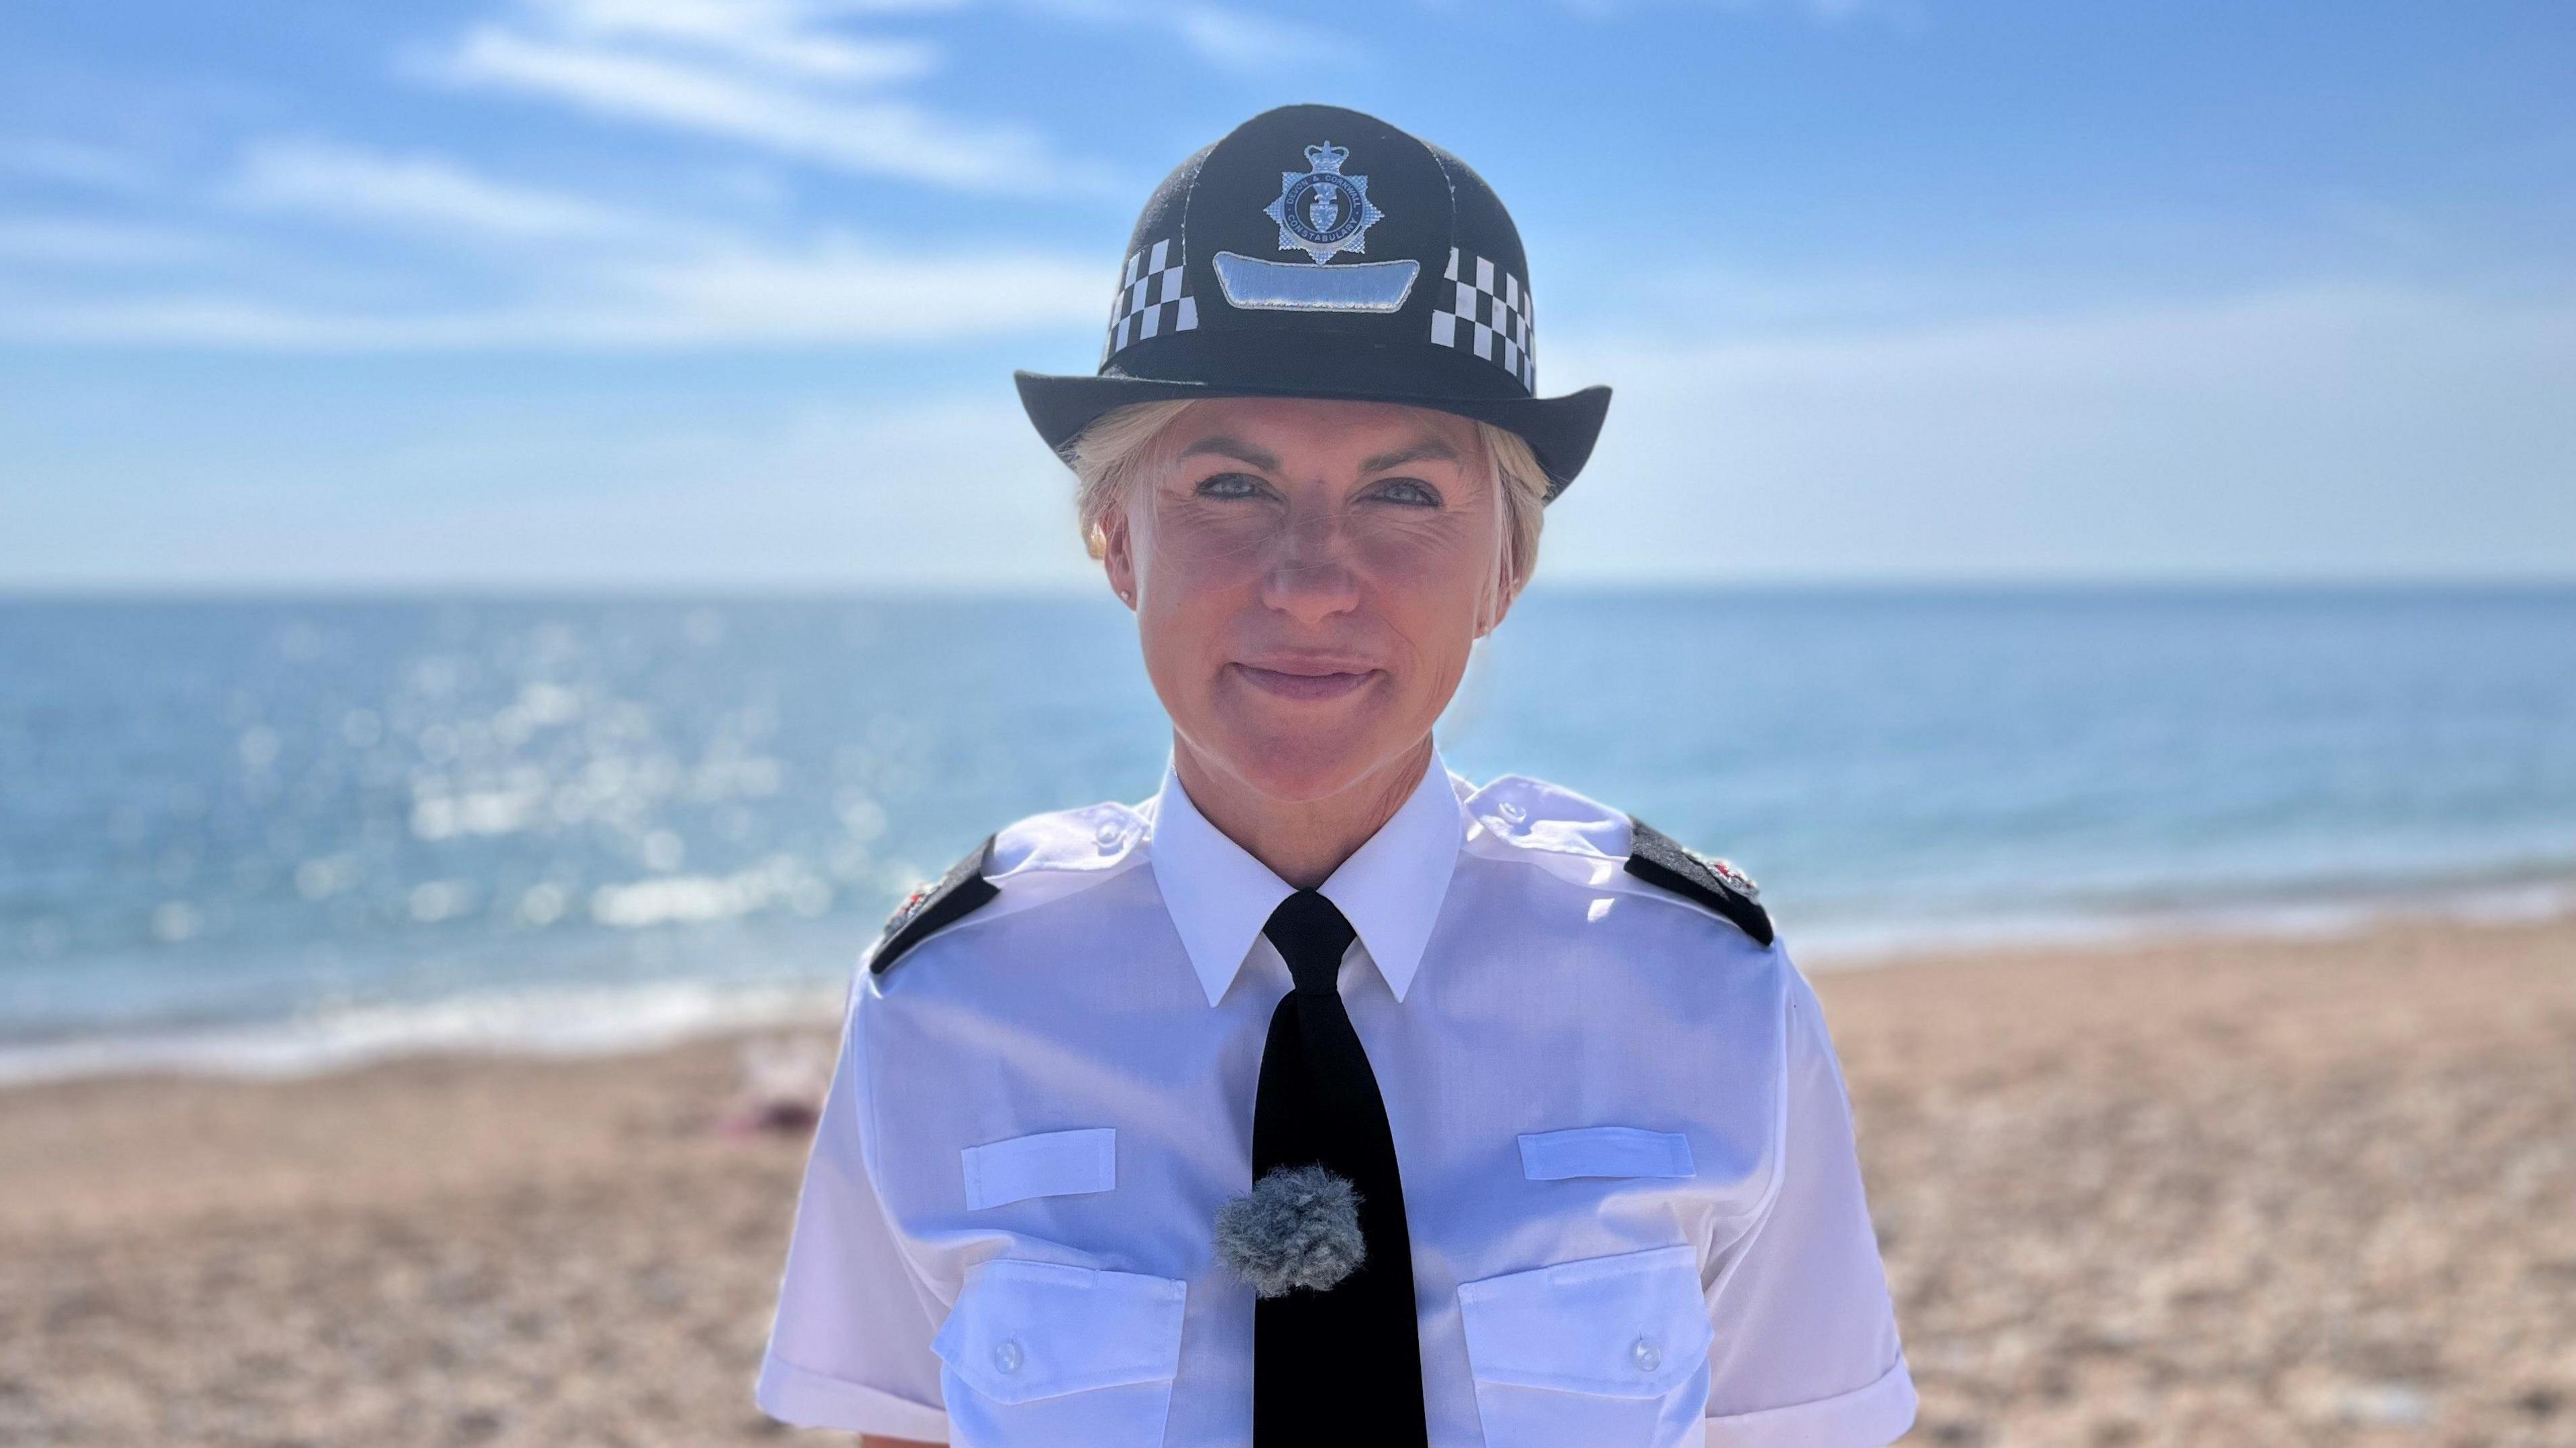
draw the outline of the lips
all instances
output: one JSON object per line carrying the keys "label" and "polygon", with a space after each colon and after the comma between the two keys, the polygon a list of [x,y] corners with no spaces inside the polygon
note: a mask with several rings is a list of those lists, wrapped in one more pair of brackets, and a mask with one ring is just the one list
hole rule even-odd
{"label": "lips", "polygon": [[1237,661],[1227,667],[1251,687],[1277,697],[1302,701],[1318,701],[1345,697],[1363,688],[1379,671],[1355,660],[1285,659],[1259,664]]}

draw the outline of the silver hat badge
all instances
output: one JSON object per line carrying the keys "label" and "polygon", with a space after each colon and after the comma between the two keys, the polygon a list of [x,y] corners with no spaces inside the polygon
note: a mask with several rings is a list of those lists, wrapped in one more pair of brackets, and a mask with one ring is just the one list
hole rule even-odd
{"label": "silver hat badge", "polygon": [[1282,193],[1264,209],[1279,226],[1279,249],[1302,249],[1319,264],[1342,252],[1365,253],[1365,232],[1384,215],[1367,197],[1367,176],[1341,173],[1349,152],[1328,142],[1303,148],[1311,169],[1305,173],[1282,172]]}
{"label": "silver hat badge", "polygon": [[1421,267],[1416,258],[1326,266],[1338,254],[1365,254],[1366,231],[1386,215],[1367,196],[1368,176],[1343,173],[1349,150],[1328,142],[1303,148],[1311,170],[1282,173],[1281,192],[1263,210],[1278,226],[1278,249],[1304,251],[1312,262],[1296,263],[1266,260],[1221,250],[1211,259],[1225,299],[1234,307],[1257,310],[1388,313],[1400,310]]}

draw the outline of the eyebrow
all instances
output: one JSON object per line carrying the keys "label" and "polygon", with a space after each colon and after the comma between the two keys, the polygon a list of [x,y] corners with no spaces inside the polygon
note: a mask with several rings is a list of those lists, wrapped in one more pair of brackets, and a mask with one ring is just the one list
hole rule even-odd
{"label": "eyebrow", "polygon": [[1275,473],[1279,468],[1279,461],[1274,455],[1236,438],[1220,434],[1201,439],[1184,449],[1179,456],[1184,459],[1199,455],[1211,454],[1229,458]]}
{"label": "eyebrow", "polygon": [[1460,453],[1447,442],[1433,438],[1366,459],[1361,465],[1362,473],[1375,473],[1413,462],[1436,460],[1460,462]]}

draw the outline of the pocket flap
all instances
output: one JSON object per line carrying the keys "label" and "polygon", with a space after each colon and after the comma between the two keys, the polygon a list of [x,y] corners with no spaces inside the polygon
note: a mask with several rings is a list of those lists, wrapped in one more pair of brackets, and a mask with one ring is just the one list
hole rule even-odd
{"label": "pocket flap", "polygon": [[964,1149],[961,1154],[967,1208],[977,1210],[1041,1196],[1109,1191],[1115,1187],[1115,1129],[1103,1127],[1028,1135]]}
{"label": "pocket flap", "polygon": [[1693,1375],[1708,1372],[1707,1351],[1714,1337],[1700,1286],[1695,1249],[1685,1244],[1571,1262],[1465,1283],[1458,1289],[1472,1373],[1483,1382],[1628,1398],[1659,1397]]}
{"label": "pocket flap", "polygon": [[1174,1378],[1177,1371],[1187,1285],[1182,1280],[1014,1259],[995,1259],[976,1267],[932,1343],[933,1350],[966,1384],[999,1403],[1019,1403],[1059,1394]]}
{"label": "pocket flap", "polygon": [[1619,1126],[1594,1126],[1518,1136],[1526,1180],[1556,1180],[1579,1177],[1640,1177],[1687,1178],[1696,1174],[1688,1139],[1682,1134]]}

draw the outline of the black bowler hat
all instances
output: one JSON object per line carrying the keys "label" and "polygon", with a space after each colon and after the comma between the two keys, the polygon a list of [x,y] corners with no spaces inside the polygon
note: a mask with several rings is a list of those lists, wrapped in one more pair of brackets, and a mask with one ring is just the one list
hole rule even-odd
{"label": "black bowler hat", "polygon": [[1517,228],[1490,187],[1458,158],[1369,115],[1334,107],[1302,104],[1263,112],[1182,163],[1149,198],[1130,240],[1096,376],[1014,375],[1028,416],[1059,454],[1104,413],[1130,403],[1246,394],[1405,402],[1495,424],[1527,439],[1547,474],[1551,501],[1586,463],[1606,413],[1611,389],[1600,385],[1551,399],[1537,396],[1530,278]]}

